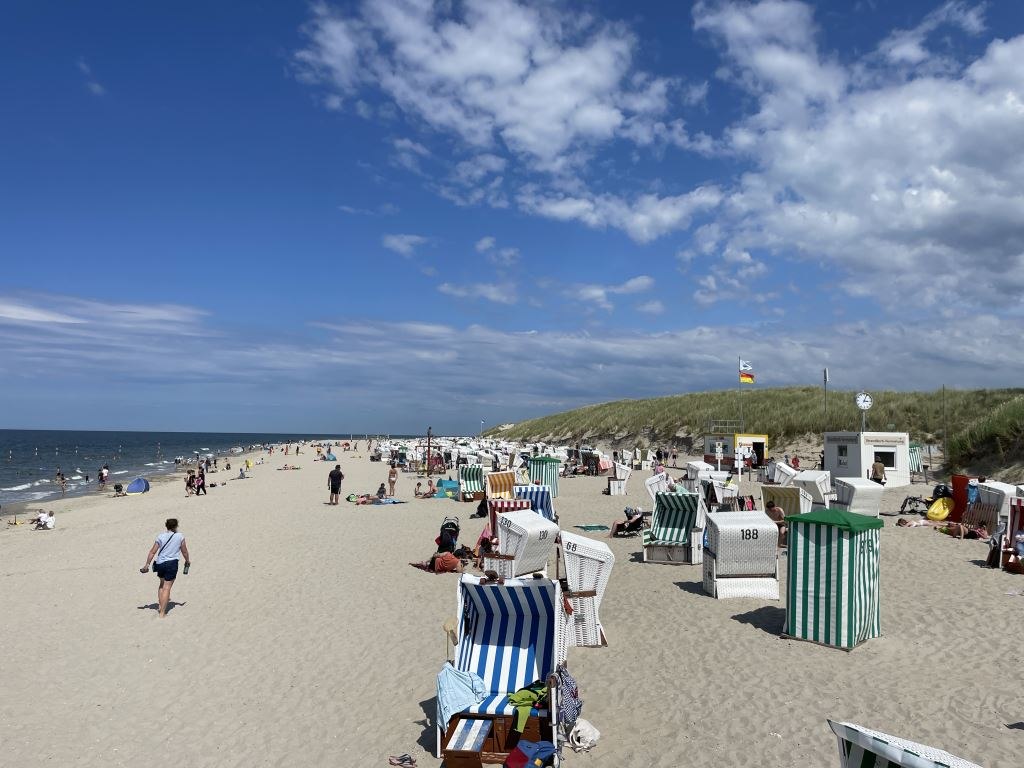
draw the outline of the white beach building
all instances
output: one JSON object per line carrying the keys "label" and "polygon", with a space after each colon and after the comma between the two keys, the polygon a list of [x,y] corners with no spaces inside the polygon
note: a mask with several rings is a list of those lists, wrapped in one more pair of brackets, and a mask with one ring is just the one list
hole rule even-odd
{"label": "white beach building", "polygon": [[886,468],[886,487],[899,487],[911,485],[911,473],[909,447],[910,442],[908,433],[888,432],[826,432],[823,436],[824,464],[823,469],[831,472],[832,477],[853,477],[868,478],[872,466],[877,456]]}

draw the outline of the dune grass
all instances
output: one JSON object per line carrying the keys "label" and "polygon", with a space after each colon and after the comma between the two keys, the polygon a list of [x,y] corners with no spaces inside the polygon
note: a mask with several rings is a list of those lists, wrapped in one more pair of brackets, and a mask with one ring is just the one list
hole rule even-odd
{"label": "dune grass", "polygon": [[[787,388],[756,388],[696,393],[640,400],[623,400],[599,404],[521,422],[505,429],[494,428],[488,434],[514,439],[556,441],[596,440],[626,444],[636,441],[646,444],[685,444],[702,435],[709,420],[744,420],[746,433],[766,433],[777,443],[827,431],[860,430],[861,416],[851,391],[829,391],[827,418],[821,387],[791,387]],[[995,435],[1004,441],[999,445],[1021,445],[1021,416],[1024,411],[1024,389],[957,390],[925,392],[873,391],[874,405],[867,415],[867,430],[909,432],[912,439],[940,444],[947,429],[951,445],[964,446],[959,450],[974,450]],[[968,441],[953,443],[953,435]]]}
{"label": "dune grass", "polygon": [[947,448],[949,465],[960,468],[981,464],[1001,466],[1024,461],[1024,396],[1020,395],[995,407],[957,434],[951,434]]}

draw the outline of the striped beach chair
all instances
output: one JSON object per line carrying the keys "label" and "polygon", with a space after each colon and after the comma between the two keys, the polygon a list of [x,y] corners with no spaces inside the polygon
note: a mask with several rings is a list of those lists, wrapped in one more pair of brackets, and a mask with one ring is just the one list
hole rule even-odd
{"label": "striped beach chair", "polygon": [[774,485],[760,485],[762,503],[760,508],[767,509],[768,502],[772,501],[783,509],[788,514],[804,514],[811,511],[813,507],[813,500],[810,494],[804,489],[791,486],[787,487],[782,487]]}
{"label": "striped beach chair", "polygon": [[510,469],[505,471],[487,473],[485,480],[486,490],[488,499],[514,499],[514,487],[516,480],[516,473]]}
{"label": "striped beach chair", "polygon": [[515,497],[521,499],[528,499],[531,503],[531,508],[536,512],[547,519],[556,522],[558,518],[552,506],[552,493],[550,487],[543,485],[516,485],[514,488]]}
{"label": "striped beach chair", "polygon": [[527,458],[527,466],[531,482],[538,483],[549,488],[552,498],[558,498],[558,480],[561,461],[557,458],[546,456]]}
{"label": "striped beach chair", "polygon": [[599,614],[599,609],[614,563],[614,556],[606,543],[579,535],[562,531],[559,535],[562,556],[565,566],[568,591],[564,593],[572,608],[572,614],[566,614],[566,635],[568,646],[593,647],[606,646],[607,642]]}
{"label": "striped beach chair", "polygon": [[474,496],[485,494],[484,481],[483,466],[479,464],[462,465],[459,470],[459,474],[460,492],[462,500],[466,501],[473,500]]}
{"label": "striped beach chair", "polygon": [[883,526],[882,520],[840,509],[818,509],[803,515],[788,515],[788,573],[786,618],[783,631],[785,636],[849,650],[866,640],[880,636],[879,531]]}
{"label": "striped beach chair", "polygon": [[701,498],[697,494],[658,492],[655,496],[655,503],[650,529],[643,531],[643,562],[679,564],[684,563],[696,564],[701,562],[703,521],[705,509]]}
{"label": "striped beach chair", "polygon": [[[537,680],[547,680],[566,659],[566,648],[562,615],[562,595],[558,582],[548,579],[507,579],[502,583],[494,583],[469,575],[462,575],[458,589],[458,637],[453,665],[458,671],[475,673],[484,681],[484,698],[444,723],[437,717],[438,735],[436,756],[440,757],[445,733],[452,734],[464,714],[495,720],[506,717],[505,727],[494,730],[505,734],[515,711],[508,701],[508,695]],[[538,739],[529,735],[538,725],[540,737],[551,740],[557,713],[557,696],[551,694],[547,709],[533,709],[524,738]],[[501,744],[495,744],[498,752],[504,751]]]}
{"label": "striped beach chair", "polygon": [[899,738],[850,723],[827,720],[837,738],[841,768],[894,768],[898,766],[906,768],[981,768],[981,766],[938,749]]}
{"label": "striped beach chair", "polygon": [[645,486],[651,498],[653,504],[656,500],[656,494],[660,492],[668,492],[669,478],[667,472],[661,472],[645,480]]}

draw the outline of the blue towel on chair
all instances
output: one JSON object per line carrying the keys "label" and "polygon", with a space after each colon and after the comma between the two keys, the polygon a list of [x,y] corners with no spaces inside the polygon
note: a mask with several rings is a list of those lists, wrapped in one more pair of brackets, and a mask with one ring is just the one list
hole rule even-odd
{"label": "blue towel on chair", "polygon": [[487,693],[483,679],[475,673],[456,670],[451,664],[445,664],[437,677],[437,722],[442,730],[445,730],[452,716],[483,700]]}

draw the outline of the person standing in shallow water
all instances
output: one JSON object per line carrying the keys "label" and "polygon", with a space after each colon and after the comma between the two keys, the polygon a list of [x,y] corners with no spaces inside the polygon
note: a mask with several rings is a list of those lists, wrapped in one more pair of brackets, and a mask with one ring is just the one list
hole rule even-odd
{"label": "person standing in shallow water", "polygon": [[340,464],[337,464],[334,469],[330,472],[328,477],[330,494],[329,505],[338,505],[341,486],[344,476],[341,470]]}
{"label": "person standing in shallow water", "polygon": [[178,530],[178,519],[170,518],[165,521],[166,531],[158,535],[147,556],[145,565],[139,572],[149,573],[151,561],[153,571],[160,579],[158,589],[158,610],[160,619],[166,617],[172,587],[178,572],[179,555],[185,555],[185,573],[187,573],[190,565],[190,557],[183,535]]}

